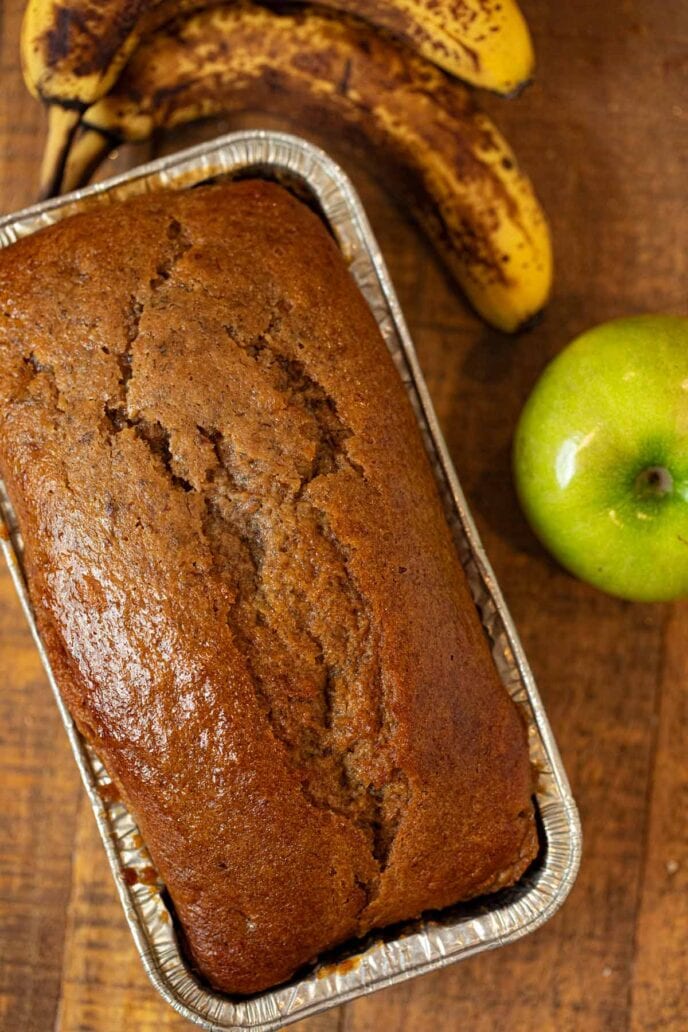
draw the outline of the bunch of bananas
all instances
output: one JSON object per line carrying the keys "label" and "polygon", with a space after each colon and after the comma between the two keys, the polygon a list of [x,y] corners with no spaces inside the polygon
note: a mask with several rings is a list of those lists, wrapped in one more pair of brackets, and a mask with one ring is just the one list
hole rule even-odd
{"label": "bunch of bananas", "polygon": [[532,74],[533,55],[527,26],[514,0],[319,0],[319,8],[283,5],[277,9],[247,0],[107,0],[28,0],[22,31],[22,62],[27,86],[49,107],[49,129],[42,171],[45,194],[83,185],[106,154],[120,142],[146,139],[154,131],[216,114],[261,110],[286,114],[299,125],[337,132],[338,141],[366,155],[376,147],[375,167],[402,195],[412,215],[426,228],[474,308],[493,326],[512,332],[536,315],[548,298],[551,282],[551,250],[547,223],[530,184],[498,130],[475,106],[464,81],[505,94],[515,93]]}

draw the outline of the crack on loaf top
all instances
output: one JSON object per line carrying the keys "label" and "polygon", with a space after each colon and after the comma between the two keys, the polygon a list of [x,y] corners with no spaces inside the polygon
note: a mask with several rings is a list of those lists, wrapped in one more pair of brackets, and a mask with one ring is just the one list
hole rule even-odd
{"label": "crack on loaf top", "polygon": [[171,245],[168,252],[156,266],[156,274],[150,281],[150,287],[152,291],[156,291],[170,279],[176,265],[192,246],[192,242],[182,224],[176,219],[172,217],[167,228],[167,238]]}
{"label": "crack on loaf top", "polygon": [[66,413],[67,409],[62,394],[58,385],[57,379],[53,365],[49,363],[43,363],[38,359],[33,350],[26,354],[21,354],[21,368],[25,374],[16,393],[10,400],[14,403],[20,403],[28,400],[32,384],[40,377],[44,382],[50,393],[54,407],[54,415],[57,419]]}
{"label": "crack on loaf top", "polygon": [[134,374],[134,348],[139,337],[141,324],[147,304],[170,278],[177,263],[192,246],[192,242],[181,223],[173,217],[169,222],[165,234],[168,245],[156,267],[156,276],[151,278],[147,295],[130,295],[128,307],[124,317],[125,345],[116,357],[119,370],[117,402],[107,401],[104,407],[105,425],[110,434],[118,434],[125,429],[133,430],[137,438],[146,444],[150,452],[159,461],[173,486],[188,492],[192,490],[192,485],[174,471],[174,462],[170,445],[170,433],[159,420],[148,420],[142,417],[131,415],[129,404],[129,386]]}
{"label": "crack on loaf top", "polygon": [[300,406],[309,413],[314,423],[317,439],[315,453],[308,472],[301,477],[301,482],[295,497],[300,498],[310,482],[320,476],[334,473],[347,466],[365,480],[365,471],[362,465],[351,458],[345,444],[353,436],[353,432],[340,417],[335,401],[322,385],[307,370],[304,362],[278,347],[282,316],[279,312],[274,312],[265,330],[249,341],[239,341],[232,326],[225,327],[231,340],[246,353],[270,376],[274,386],[289,397],[292,403]]}
{"label": "crack on loaf top", "polygon": [[[317,505],[307,488],[317,477],[347,475],[365,482],[366,470],[348,454],[353,431],[342,418],[334,398],[296,353],[300,342],[289,337],[286,302],[273,305],[260,333],[244,338],[229,321],[224,324],[229,346],[238,348],[258,367],[267,398],[283,395],[284,410],[299,409],[294,437],[282,438],[273,456],[269,437],[255,449],[250,435],[234,440],[231,431],[197,415],[186,429],[175,422],[174,433],[200,435],[209,467],[190,482],[178,473],[189,473],[183,455],[174,459],[168,427],[143,407],[142,413],[130,411],[127,391],[135,373],[136,345],[147,305],[172,279],[175,266],[192,245],[181,224],[173,219],[168,228],[169,245],[145,294],[131,298],[126,347],[120,357],[119,397],[104,408],[111,435],[128,428],[144,443],[168,477],[172,487],[200,495],[198,533],[225,588],[223,612],[252,680],[257,702],[274,737],[281,742],[306,799],[315,807],[335,813],[360,830],[380,871],[384,871],[403,807],[397,804],[408,796],[404,778],[391,759],[391,737],[372,610],[355,578],[348,548],[331,528],[327,512]],[[276,490],[271,471],[282,463],[298,472]],[[377,885],[368,884],[368,896],[372,898]]]}

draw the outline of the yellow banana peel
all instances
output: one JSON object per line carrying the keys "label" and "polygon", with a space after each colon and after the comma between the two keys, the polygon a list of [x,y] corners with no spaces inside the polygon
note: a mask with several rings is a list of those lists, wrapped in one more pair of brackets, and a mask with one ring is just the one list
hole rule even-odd
{"label": "yellow banana peel", "polygon": [[[58,191],[66,157],[80,112],[107,94],[142,38],[183,14],[215,6],[216,0],[141,0],[28,0],[22,25],[20,49],[24,76],[28,89],[50,106],[63,108],[63,113],[51,113],[41,172],[41,190],[45,196]],[[446,71],[473,84],[505,94],[516,92],[532,75],[533,53],[528,27],[515,0],[320,0],[321,5],[354,15],[394,35]]]}
{"label": "yellow banana peel", "polygon": [[[475,309],[491,324],[510,333],[532,319],[545,304],[551,287],[552,261],[548,224],[527,177],[521,172],[511,149],[491,121],[475,108],[467,90],[435,68],[381,36],[373,35],[358,23],[310,10],[281,15],[245,1],[192,15],[142,41],[112,92],[86,111],[83,125],[113,139],[142,140],[154,131],[208,116],[254,109],[287,114],[299,124],[336,132],[339,141],[361,152],[376,148],[376,167],[385,168],[408,201],[409,212],[425,226]],[[80,179],[77,151],[68,176],[73,184]]]}

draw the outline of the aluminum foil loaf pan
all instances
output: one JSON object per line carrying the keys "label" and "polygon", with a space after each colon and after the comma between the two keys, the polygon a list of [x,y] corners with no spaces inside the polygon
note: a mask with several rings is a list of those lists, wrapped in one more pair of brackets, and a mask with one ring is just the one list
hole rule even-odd
{"label": "aluminum foil loaf pan", "polygon": [[162,885],[151,875],[151,860],[131,815],[117,796],[101,763],[76,729],[64,704],[35,625],[22,569],[22,539],[2,484],[0,502],[6,527],[2,549],[42,659],[91,803],[136,947],[152,983],[174,1009],[207,1030],[255,1029],[267,1032],[372,991],[514,941],[541,926],[559,908],[572,887],[580,861],[581,835],[577,812],[551,729],[513,624],[485,554],[443,440],[400,307],[382,257],[359,200],[347,177],[325,153],[297,137],[275,132],[253,131],[231,134],[67,196],[51,200],[0,220],[1,247],[71,214],[116,199],[162,189],[186,189],[208,180],[251,174],[275,178],[316,205],[331,228],[376,319],[413,404],[471,589],[503,681],[528,722],[531,759],[538,773],[536,798],[541,842],[539,858],[516,886],[489,897],[457,906],[342,946],[290,982],[250,998],[233,999],[212,991],[195,977],[179,947],[171,908]]}

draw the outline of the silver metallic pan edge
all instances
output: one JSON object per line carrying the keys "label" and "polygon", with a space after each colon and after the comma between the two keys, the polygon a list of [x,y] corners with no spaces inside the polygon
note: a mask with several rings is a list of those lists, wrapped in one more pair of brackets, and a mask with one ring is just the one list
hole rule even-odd
{"label": "silver metallic pan edge", "polygon": [[208,1030],[253,1029],[268,1032],[347,1000],[516,940],[545,923],[563,903],[574,882],[580,861],[581,835],[578,815],[551,729],[515,629],[486,556],[447,451],[390,278],[360,202],[348,178],[324,152],[297,137],[275,132],[247,131],[229,135],[141,167],[103,183],[0,219],[0,247],[70,214],[109,200],[165,188],[186,188],[217,176],[230,176],[252,169],[302,182],[317,201],[335,233],[356,280],[371,307],[413,403],[435,472],[458,548],[503,681],[522,708],[528,724],[531,758],[539,772],[537,797],[543,842],[541,861],[516,887],[484,900],[443,911],[394,931],[373,934],[360,943],[349,944],[293,982],[248,999],[233,1000],[209,990],[194,977],[179,951],[170,915],[158,884],[150,884],[151,862],[130,813],[108,790],[109,779],[97,757],[77,732],[61,697],[34,623],[21,566],[22,542],[4,489],[0,483],[0,505],[9,536],[0,543],[65,725],[93,809],[132,934],[149,977],[162,996],[182,1015]]}

